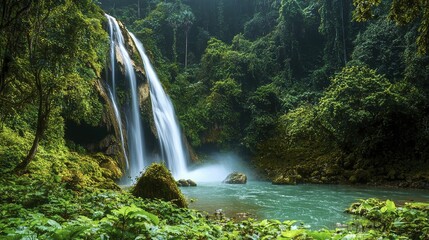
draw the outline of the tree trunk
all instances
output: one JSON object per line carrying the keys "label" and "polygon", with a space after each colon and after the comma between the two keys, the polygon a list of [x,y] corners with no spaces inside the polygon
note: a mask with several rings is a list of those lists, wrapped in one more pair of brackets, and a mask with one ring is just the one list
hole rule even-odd
{"label": "tree trunk", "polygon": [[185,70],[187,67],[188,51],[188,31],[186,31],[185,34]]}
{"label": "tree trunk", "polygon": [[7,74],[9,71],[9,67],[11,62],[11,58],[9,56],[5,55],[1,63],[0,76],[0,95],[6,87],[7,84],[6,83]]}
{"label": "tree trunk", "polygon": [[[46,128],[49,114],[50,110],[48,102],[43,103],[43,95],[40,91],[39,94],[39,105],[37,123],[35,137],[31,148],[24,160],[15,167],[14,172],[18,174],[18,175],[22,174],[26,172],[29,164],[34,158],[37,152],[39,143],[42,138]],[[41,87],[38,87],[38,90],[41,91]]]}
{"label": "tree trunk", "polygon": [[172,45],[173,51],[173,62],[176,63],[177,63],[177,51],[176,47],[177,37],[177,29],[175,26],[173,29],[173,47]]}
{"label": "tree trunk", "polygon": [[36,135],[33,141],[32,147],[31,148],[28,154],[23,161],[16,166],[14,170],[14,172],[18,174],[19,175],[24,174],[27,170],[29,164],[35,156],[37,152],[38,146],[41,139],[41,134],[36,131]]}
{"label": "tree trunk", "polygon": [[341,13],[342,29],[343,46],[344,63],[345,66],[347,64],[347,60],[346,43],[345,29],[344,22],[344,13],[343,0],[340,0],[341,4],[340,6],[341,8]]}

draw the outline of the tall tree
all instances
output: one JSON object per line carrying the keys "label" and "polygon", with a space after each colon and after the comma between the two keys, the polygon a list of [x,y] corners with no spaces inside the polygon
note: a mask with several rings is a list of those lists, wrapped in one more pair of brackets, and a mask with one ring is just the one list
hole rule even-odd
{"label": "tall tree", "polygon": [[83,75],[79,71],[89,66],[94,73],[100,73],[101,65],[95,47],[106,34],[102,29],[100,19],[86,18],[82,10],[89,9],[94,5],[88,0],[67,0],[63,1],[51,0],[41,0],[31,5],[31,15],[25,20],[30,28],[26,38],[28,46],[26,55],[18,61],[22,64],[21,70],[26,72],[24,80],[28,87],[34,89],[35,95],[35,103],[37,110],[36,130],[32,146],[24,160],[14,170],[20,173],[25,172],[29,164],[36,155],[39,144],[47,129],[52,115],[60,113],[63,97],[74,89],[81,87],[84,82]]}
{"label": "tall tree", "polygon": [[188,33],[192,25],[195,20],[195,18],[189,6],[183,4],[179,1],[176,1],[172,4],[168,4],[167,7],[168,12],[166,13],[168,16],[167,21],[173,30],[173,44],[172,48],[173,52],[173,62],[177,62],[178,55],[177,50],[177,30],[182,27],[184,28],[185,32],[185,68],[187,65],[187,57],[188,37]]}
{"label": "tall tree", "polygon": [[181,22],[185,32],[185,68],[187,68],[188,58],[188,37],[189,31],[191,27],[195,20],[195,18],[193,14],[190,10],[184,10],[181,14]]}
{"label": "tall tree", "polygon": [[177,29],[180,27],[181,23],[180,9],[181,5],[180,1],[176,1],[172,4],[168,4],[167,11],[168,9],[167,15],[168,13],[167,21],[172,28],[173,32],[173,42],[172,46],[173,54],[173,61],[176,62],[178,57],[177,50]]}
{"label": "tall tree", "polygon": [[321,0],[320,3],[320,7],[319,12],[321,17],[321,21],[319,31],[324,35],[326,39],[325,54],[325,62],[332,68],[338,68],[344,66],[347,62],[347,53],[348,55],[347,46],[347,42],[350,41],[348,37],[348,30],[350,10],[349,6],[350,2],[347,0]]}
{"label": "tall tree", "polygon": [[13,0],[4,0],[0,5],[0,53],[0,97],[1,97],[9,82],[12,78],[7,76],[11,73],[11,71],[13,60],[24,48],[23,37],[27,31],[27,28],[21,20],[28,15],[32,0],[23,0],[19,1]]}
{"label": "tall tree", "polygon": [[281,5],[279,11],[278,23],[276,31],[277,31],[277,35],[280,41],[279,48],[279,52],[281,52],[279,60],[285,63],[285,69],[289,69],[290,74],[297,74],[297,72],[302,72],[301,52],[299,47],[300,41],[299,41],[302,35],[303,23],[304,22],[302,8],[297,1],[293,0],[282,0]]}

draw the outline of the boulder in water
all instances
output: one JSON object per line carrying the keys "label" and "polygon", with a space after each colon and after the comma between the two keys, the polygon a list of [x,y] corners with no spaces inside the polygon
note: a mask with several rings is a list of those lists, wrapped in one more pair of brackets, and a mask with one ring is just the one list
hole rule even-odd
{"label": "boulder in water", "polygon": [[187,207],[187,203],[170,172],[165,166],[160,164],[155,163],[150,165],[144,173],[139,179],[137,183],[132,190],[132,194],[137,197],[152,199],[160,199],[166,201],[171,201],[179,207]]}
{"label": "boulder in water", "polygon": [[234,172],[230,174],[229,174],[223,182],[223,183],[232,184],[246,184],[247,180],[247,176],[243,173],[238,172]]}
{"label": "boulder in water", "polygon": [[188,182],[186,181],[188,180],[182,179],[181,179],[177,181],[177,185],[180,187],[186,187],[190,186]]}
{"label": "boulder in water", "polygon": [[190,179],[185,180],[187,179],[181,179],[177,181],[177,185],[180,187],[188,187],[190,186],[193,187],[198,185],[192,180]]}
{"label": "boulder in water", "polygon": [[188,179],[187,181],[189,185],[189,186],[193,187],[197,186],[196,182],[192,181],[194,180]]}

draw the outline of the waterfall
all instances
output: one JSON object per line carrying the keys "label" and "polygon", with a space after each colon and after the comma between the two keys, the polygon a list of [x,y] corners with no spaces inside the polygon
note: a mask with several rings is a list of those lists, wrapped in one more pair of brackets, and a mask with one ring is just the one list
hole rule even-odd
{"label": "waterfall", "polygon": [[119,127],[120,138],[121,144],[121,148],[123,152],[125,160],[126,165],[126,169],[129,169],[129,162],[125,148],[124,136],[123,135],[122,121],[120,115],[115,98],[110,89],[109,90],[109,96],[111,100],[113,107],[115,117]]}
{"label": "waterfall", "polygon": [[[116,97],[116,89],[115,68],[115,48],[114,39],[115,38],[111,37],[110,45],[111,77],[111,88],[110,85],[108,89],[109,95],[109,97],[112,103],[115,117],[118,124],[121,144],[121,149],[122,149],[125,160],[126,165],[126,169],[129,169],[129,162],[125,148],[125,144],[123,132],[122,121],[119,110],[117,106]],[[110,36],[113,36],[114,33],[112,24],[110,24],[110,19],[109,21],[109,28]]]}
{"label": "waterfall", "polygon": [[[106,14],[109,24],[111,42],[111,46],[112,78],[112,87],[110,96],[114,107],[114,112],[119,125],[121,125],[120,115],[117,107],[115,79],[115,63],[114,59],[115,53],[115,47],[118,47],[120,55],[123,61],[125,69],[125,74],[129,82],[131,97],[131,103],[130,110],[127,114],[126,120],[129,158],[129,164],[127,164],[126,174],[122,179],[124,183],[128,183],[133,179],[139,176],[140,173],[145,165],[144,158],[144,146],[140,115],[139,106],[138,92],[135,74],[131,59],[126,49],[123,35],[116,19],[111,16]],[[123,141],[123,136],[121,136],[121,141]]]}
{"label": "waterfall", "polygon": [[187,155],[183,144],[181,130],[180,130],[177,118],[175,114],[174,108],[169,98],[163,89],[160,81],[146,54],[142,43],[131,33],[130,34],[137,48],[142,59],[147,78],[150,86],[150,93],[154,118],[160,144],[163,158],[163,160],[167,162],[168,167],[176,179],[186,177],[187,168],[186,170]]}

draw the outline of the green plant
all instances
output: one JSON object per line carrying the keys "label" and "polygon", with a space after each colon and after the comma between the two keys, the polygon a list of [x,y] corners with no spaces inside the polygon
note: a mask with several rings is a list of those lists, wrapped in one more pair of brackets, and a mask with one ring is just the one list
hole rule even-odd
{"label": "green plant", "polygon": [[426,239],[429,235],[429,209],[427,203],[407,203],[401,207],[396,207],[395,203],[391,200],[381,201],[380,200],[371,198],[372,199],[361,200],[357,203],[353,204],[346,211],[360,217],[350,224],[353,225],[357,230],[364,231],[373,230],[377,231],[381,234],[409,237],[412,239]]}

